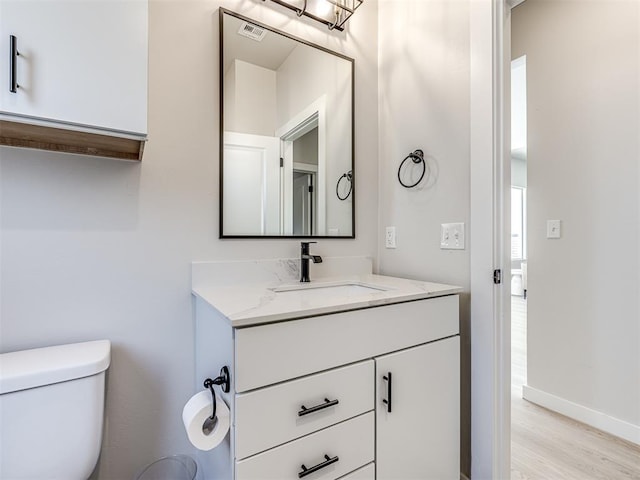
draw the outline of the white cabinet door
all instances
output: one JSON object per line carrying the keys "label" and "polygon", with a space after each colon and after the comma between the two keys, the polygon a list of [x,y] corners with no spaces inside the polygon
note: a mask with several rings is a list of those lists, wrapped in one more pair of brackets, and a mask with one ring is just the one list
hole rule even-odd
{"label": "white cabinet door", "polygon": [[224,132],[223,199],[223,234],[228,235],[280,235],[280,161],[279,152],[280,142],[277,137],[273,137],[233,132]]}
{"label": "white cabinet door", "polygon": [[376,411],[377,423],[376,464],[377,480],[432,480],[459,479],[459,415],[460,382],[459,371],[459,337],[456,336],[376,358]]}
{"label": "white cabinet door", "polygon": [[[147,132],[147,65],[148,19],[147,0],[0,0],[0,95],[0,113],[24,116],[140,134]],[[10,92],[9,78],[10,48],[10,35],[17,39],[16,77],[19,87],[15,93]]]}

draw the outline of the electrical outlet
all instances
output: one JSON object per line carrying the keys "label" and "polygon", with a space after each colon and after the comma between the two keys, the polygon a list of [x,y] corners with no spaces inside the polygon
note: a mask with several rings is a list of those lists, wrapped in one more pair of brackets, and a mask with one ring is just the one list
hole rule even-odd
{"label": "electrical outlet", "polygon": [[441,236],[440,249],[454,249],[465,250],[465,242],[464,223],[449,223],[447,224],[441,224]]}
{"label": "electrical outlet", "polygon": [[396,247],[396,228],[393,226],[388,226],[387,228],[386,226],[385,237],[385,247],[389,249],[395,249]]}
{"label": "electrical outlet", "polygon": [[561,238],[561,220],[547,220],[547,239],[557,239]]}

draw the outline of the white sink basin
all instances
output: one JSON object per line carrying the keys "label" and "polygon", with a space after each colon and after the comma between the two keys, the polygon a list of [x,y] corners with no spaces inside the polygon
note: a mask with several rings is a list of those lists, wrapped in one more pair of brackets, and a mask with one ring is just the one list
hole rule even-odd
{"label": "white sink basin", "polygon": [[303,283],[291,285],[284,285],[271,289],[278,294],[291,294],[295,293],[299,294],[325,296],[352,296],[366,294],[370,294],[389,290],[388,288],[380,287],[358,282],[344,281],[346,282],[317,282]]}

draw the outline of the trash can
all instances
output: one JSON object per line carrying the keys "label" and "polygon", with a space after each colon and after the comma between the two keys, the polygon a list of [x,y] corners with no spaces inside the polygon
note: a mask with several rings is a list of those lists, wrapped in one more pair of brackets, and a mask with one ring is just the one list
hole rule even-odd
{"label": "trash can", "polygon": [[135,478],[135,480],[196,480],[199,478],[197,464],[194,459],[186,455],[174,455],[159,459],[145,467]]}

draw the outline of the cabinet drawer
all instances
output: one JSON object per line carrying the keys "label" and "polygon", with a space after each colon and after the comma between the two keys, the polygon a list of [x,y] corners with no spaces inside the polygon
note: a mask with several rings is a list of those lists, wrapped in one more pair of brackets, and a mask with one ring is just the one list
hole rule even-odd
{"label": "cabinet drawer", "polygon": [[331,459],[338,457],[336,461],[303,478],[311,480],[334,480],[374,460],[374,413],[370,412],[360,416],[246,459],[236,462],[236,480],[298,480],[303,465],[308,469],[327,462],[325,455]]}
{"label": "cabinet drawer", "polygon": [[241,459],[369,411],[374,409],[374,362],[371,360],[336,369],[243,394],[237,395],[235,400],[236,458]]}
{"label": "cabinet drawer", "polygon": [[375,465],[376,464],[372,463],[355,471],[345,476],[340,478],[339,480],[375,480]]}
{"label": "cabinet drawer", "polygon": [[412,346],[459,334],[458,295],[447,296],[296,320],[267,325],[235,329],[235,391],[241,392],[332,368]]}

